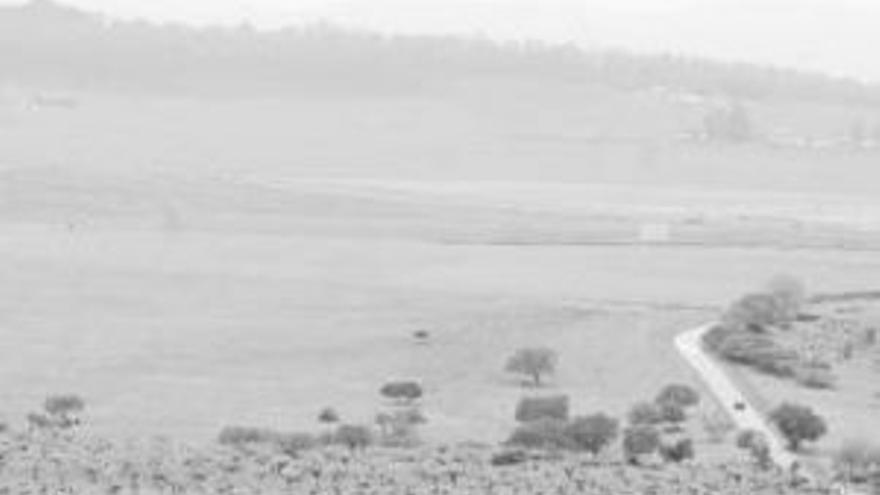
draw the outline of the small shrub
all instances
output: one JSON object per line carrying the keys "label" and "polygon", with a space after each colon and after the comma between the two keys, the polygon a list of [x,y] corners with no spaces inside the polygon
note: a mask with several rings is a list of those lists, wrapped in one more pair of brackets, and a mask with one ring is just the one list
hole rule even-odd
{"label": "small shrub", "polygon": [[687,415],[685,409],[679,404],[671,402],[662,402],[657,405],[662,421],[675,424],[682,423],[687,420]]}
{"label": "small shrub", "polygon": [[238,447],[253,444],[257,444],[266,443],[273,440],[276,436],[269,430],[255,427],[237,426],[227,426],[222,429],[218,437],[218,442],[223,445],[233,446]]}
{"label": "small shrub", "polygon": [[700,403],[700,397],[698,392],[693,388],[689,386],[681,384],[670,384],[663,388],[655,400],[658,404],[665,403],[672,403],[685,408],[695,406]]}
{"label": "small shrub", "polygon": [[334,408],[326,407],[319,413],[318,418],[319,422],[327,424],[332,423],[337,423],[340,421],[340,417]]}
{"label": "small shrub", "polygon": [[569,416],[569,397],[564,395],[555,395],[557,396],[537,397],[525,397],[520,400],[517,405],[515,415],[515,419],[520,422],[528,422],[546,418],[550,418],[560,420],[567,420]]}
{"label": "small shrub", "polygon": [[744,430],[738,434],[736,441],[737,447],[748,452],[757,465],[764,469],[768,469],[772,464],[772,460],[770,456],[770,450],[767,438],[760,432],[753,430]]}
{"label": "small shrub", "polygon": [[342,425],[337,428],[333,438],[335,443],[343,445],[352,450],[363,449],[369,447],[373,442],[373,437],[372,432],[368,427],[361,425]]}
{"label": "small shrub", "polygon": [[506,442],[507,445],[526,448],[541,449],[563,449],[571,447],[571,442],[567,434],[567,421],[545,417],[534,421],[529,422],[517,427]]}
{"label": "small shrub", "polygon": [[79,424],[79,419],[75,416],[85,409],[85,401],[80,397],[76,395],[59,395],[46,398],[43,405],[44,410],[57,426],[64,428],[68,428]]}
{"label": "small shrub", "polygon": [[414,447],[420,443],[417,426],[428,421],[418,408],[411,408],[403,410],[395,411],[391,414],[383,413],[377,416],[376,422],[380,427],[383,444],[388,446],[403,447]]}
{"label": "small shrub", "polygon": [[645,425],[640,425],[627,428],[624,432],[623,449],[628,463],[638,464],[642,456],[653,454],[657,451],[660,445],[660,435],[658,430],[651,426]]}
{"label": "small shrub", "polygon": [[53,421],[46,415],[38,413],[28,413],[26,418],[29,428],[38,430],[42,430],[50,428],[54,425]]}
{"label": "small shrub", "polygon": [[634,405],[630,410],[627,417],[630,425],[653,425],[661,423],[663,420],[663,414],[660,408],[657,404],[649,402],[641,402]]}
{"label": "small shrub", "polygon": [[493,454],[490,462],[492,466],[500,467],[521,464],[526,462],[530,459],[528,453],[520,449],[507,449]]}
{"label": "small shrub", "polygon": [[679,463],[695,458],[695,451],[692,439],[686,438],[667,445],[661,445],[659,451],[663,460],[670,463]]}
{"label": "small shrub", "polygon": [[275,441],[282,452],[291,456],[296,456],[301,452],[313,449],[319,444],[318,440],[315,436],[308,433],[287,433],[285,434],[279,434],[275,437]]}

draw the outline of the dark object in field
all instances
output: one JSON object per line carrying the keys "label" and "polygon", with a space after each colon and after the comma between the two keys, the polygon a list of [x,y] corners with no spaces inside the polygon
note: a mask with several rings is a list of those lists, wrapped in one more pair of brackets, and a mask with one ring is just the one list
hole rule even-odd
{"label": "dark object in field", "polygon": [[422,397],[423,393],[422,387],[417,382],[411,381],[399,381],[386,383],[380,390],[380,394],[388,398],[400,401],[411,402],[416,400]]}
{"label": "dark object in field", "polygon": [[418,330],[414,331],[412,335],[415,340],[421,343],[424,343],[430,340],[431,334],[426,330]]}
{"label": "dark object in field", "polygon": [[734,405],[734,409],[738,411],[745,411],[747,408],[746,404],[743,402],[736,402]]}
{"label": "dark object in field", "polygon": [[796,317],[796,321],[802,323],[808,323],[815,322],[821,319],[821,316],[813,314],[807,313],[799,313]]}

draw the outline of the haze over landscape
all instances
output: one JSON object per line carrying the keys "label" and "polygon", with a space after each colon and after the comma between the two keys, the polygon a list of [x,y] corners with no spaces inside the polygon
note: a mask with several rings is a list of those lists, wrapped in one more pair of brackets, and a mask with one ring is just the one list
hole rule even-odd
{"label": "haze over landscape", "polygon": [[0,1],[0,424],[0,493],[365,493],[380,495],[682,494],[827,495],[880,493],[880,198],[880,72],[870,53],[879,8],[869,1],[463,1],[291,1]]}
{"label": "haze over landscape", "polygon": [[[872,0],[624,0],[422,0],[415,1],[387,0],[364,1],[360,0],[215,0],[209,1],[67,0],[70,4],[120,17],[207,24],[216,23],[237,24],[246,20],[264,28],[323,21],[387,32],[410,33],[453,34],[515,40],[535,39],[561,43],[572,42],[584,48],[617,47],[652,53],[673,53],[777,65],[880,81],[880,67],[874,49],[880,42],[877,26],[880,22],[880,4]],[[17,0],[1,0],[0,4],[22,3]]]}

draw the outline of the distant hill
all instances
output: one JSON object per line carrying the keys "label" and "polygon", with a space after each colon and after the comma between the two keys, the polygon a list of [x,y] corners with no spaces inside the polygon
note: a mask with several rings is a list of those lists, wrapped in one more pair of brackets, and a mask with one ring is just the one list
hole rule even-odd
{"label": "distant hill", "polygon": [[584,51],[572,46],[556,46],[533,42],[500,44],[484,40],[429,36],[385,36],[321,24],[261,32],[249,27],[203,29],[171,24],[153,24],[142,21],[111,21],[99,15],[44,0],[35,0],[27,5],[0,7],[0,81],[82,89],[210,95],[281,95],[306,91],[395,94],[436,89],[466,79],[500,78],[516,80],[599,84],[621,89],[663,89],[736,99],[808,101],[850,106],[880,106],[880,86],[813,73],[743,64],[731,64],[684,57],[635,55],[621,51]]}

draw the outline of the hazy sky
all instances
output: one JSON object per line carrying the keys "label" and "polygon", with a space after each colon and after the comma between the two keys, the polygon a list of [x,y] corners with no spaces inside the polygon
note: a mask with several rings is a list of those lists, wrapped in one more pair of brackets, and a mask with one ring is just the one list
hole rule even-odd
{"label": "hazy sky", "polygon": [[[69,3],[121,16],[209,23],[215,22],[236,23],[245,18],[259,26],[276,27],[280,24],[324,19],[345,24],[387,31],[476,34],[498,38],[536,38],[554,41],[571,41],[587,46],[619,46],[637,50],[673,52],[785,65],[880,80],[880,0],[64,0]],[[1,4],[17,0],[0,0]]]}

